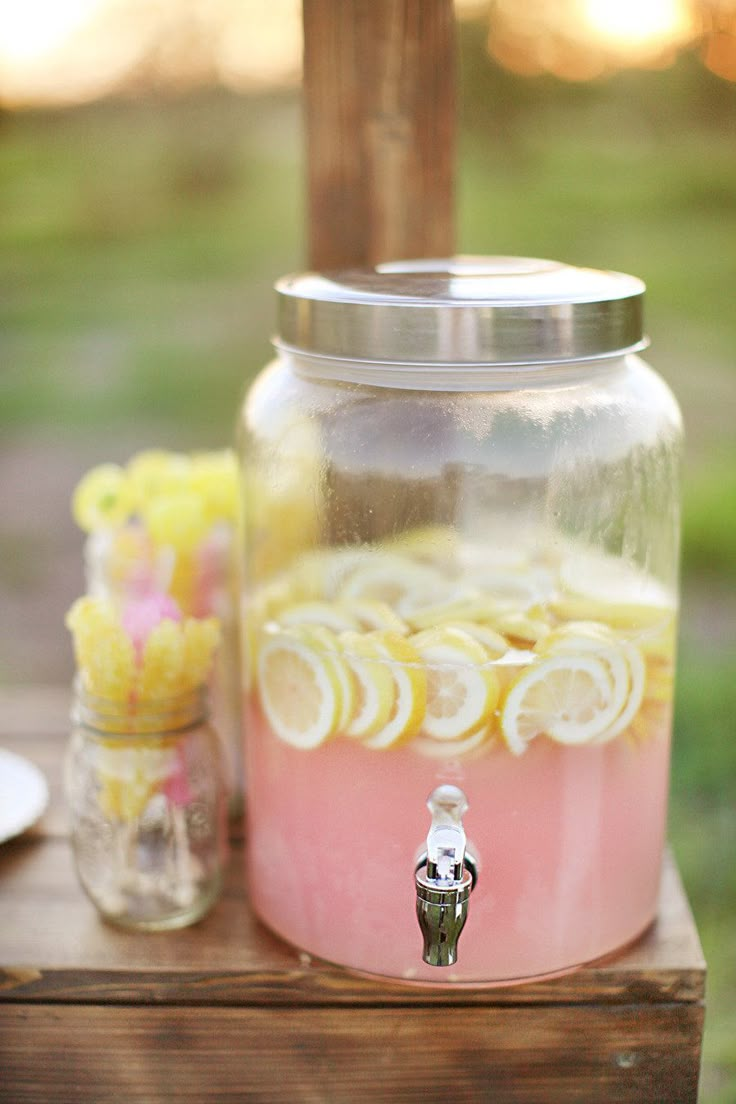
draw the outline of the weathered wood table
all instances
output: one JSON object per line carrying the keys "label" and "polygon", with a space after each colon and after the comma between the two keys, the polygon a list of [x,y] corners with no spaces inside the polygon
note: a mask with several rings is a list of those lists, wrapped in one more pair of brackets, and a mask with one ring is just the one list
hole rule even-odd
{"label": "weathered wood table", "polygon": [[0,694],[0,744],[28,757],[43,769],[53,789],[49,809],[35,829],[0,847],[0,1101],[23,1104],[185,1101],[344,1102],[478,1102],[540,1104],[618,1102],[671,1104],[696,1100],[703,1016],[704,964],[696,930],[671,858],[664,871],[659,919],[653,929],[625,954],[557,980],[514,988],[427,991],[357,978],[288,947],[267,932],[250,914],[243,874],[243,839],[234,838],[228,881],[221,902],[203,923],[179,932],[146,935],[121,932],[102,923],[76,883],[67,835],[59,769],[66,736],[68,695],[63,690],[29,689]]}

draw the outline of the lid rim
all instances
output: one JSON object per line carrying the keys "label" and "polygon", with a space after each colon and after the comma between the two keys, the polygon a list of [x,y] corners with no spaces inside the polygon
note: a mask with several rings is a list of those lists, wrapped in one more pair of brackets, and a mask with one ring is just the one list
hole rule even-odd
{"label": "lid rim", "polygon": [[393,265],[320,274],[312,272],[283,276],[275,285],[278,301],[278,343],[309,355],[382,363],[491,365],[575,361],[620,354],[642,348],[644,282],[627,274],[580,268],[527,258],[500,257],[397,262]]}
{"label": "lid rim", "polygon": [[607,361],[639,353],[650,347],[652,339],[646,334],[636,343],[626,347],[612,349],[608,351],[571,357],[527,360],[516,360],[446,361],[434,360],[427,362],[422,361],[373,359],[362,357],[321,353],[288,344],[280,340],[275,334],[269,342],[277,351],[304,357],[311,360],[321,360],[381,367],[413,368],[422,367],[448,370],[454,368],[465,370],[499,369],[510,371],[517,368],[550,367],[579,364],[590,362]]}

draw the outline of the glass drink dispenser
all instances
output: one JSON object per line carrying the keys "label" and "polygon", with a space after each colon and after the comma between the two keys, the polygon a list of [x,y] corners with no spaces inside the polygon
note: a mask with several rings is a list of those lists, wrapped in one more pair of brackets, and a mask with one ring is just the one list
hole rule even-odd
{"label": "glass drink dispenser", "polygon": [[250,388],[239,423],[245,500],[243,618],[250,891],[253,907],[267,925],[295,946],[351,969],[413,982],[468,984],[510,983],[567,971],[635,940],[654,918],[665,830],[677,599],[680,415],[668,387],[641,358],[643,283],[632,277],[529,258],[463,258],[383,264],[372,270],[297,275],[280,281],[277,356]]}

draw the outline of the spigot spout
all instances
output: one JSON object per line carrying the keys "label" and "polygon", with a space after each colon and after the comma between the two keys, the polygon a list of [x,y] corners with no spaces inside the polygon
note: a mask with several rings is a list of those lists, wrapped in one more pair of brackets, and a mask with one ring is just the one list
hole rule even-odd
{"label": "spigot spout", "polygon": [[469,805],[465,795],[457,786],[443,785],[434,790],[426,803],[432,814],[432,821],[427,838],[427,850],[415,872],[417,917],[424,940],[423,958],[426,963],[435,966],[451,966],[457,961],[457,944],[467,918],[469,897],[474,884],[474,863],[466,853],[466,838],[461,819]]}
{"label": "spigot spout", "polygon": [[472,877],[469,871],[465,870],[461,881],[452,886],[438,888],[434,880],[426,876],[426,865],[416,873],[416,888],[417,892],[416,911],[423,938],[423,961],[433,966],[450,966],[456,964],[458,940],[467,919],[468,903],[472,885]]}

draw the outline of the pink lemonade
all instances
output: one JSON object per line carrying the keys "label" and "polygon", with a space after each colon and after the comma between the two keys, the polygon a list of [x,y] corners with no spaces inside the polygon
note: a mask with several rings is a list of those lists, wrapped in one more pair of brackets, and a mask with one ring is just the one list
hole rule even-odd
{"label": "pink lemonade", "polygon": [[[538,738],[519,759],[500,746],[468,759],[435,759],[418,753],[410,744],[385,753],[365,749],[346,739],[336,739],[310,753],[292,748],[273,735],[259,710],[251,705],[248,732],[250,886],[253,905],[259,916],[281,937],[313,954],[354,969],[412,981],[472,983],[513,981],[563,971],[605,954],[633,940],[654,918],[666,819],[669,745],[667,712],[662,710],[645,740],[617,739],[601,747],[569,748]],[[469,849],[480,868],[455,966],[442,970],[423,964],[421,936],[415,914],[414,866],[428,829],[427,796],[442,781],[460,785],[470,801],[465,821]]]}
{"label": "pink lemonade", "polygon": [[[659,584],[635,569],[574,549],[561,564],[530,563],[524,573],[490,571],[470,588],[457,569],[378,548],[369,555],[327,550],[261,589],[252,605],[247,647],[250,688],[246,701],[250,888],[255,911],[275,932],[305,951],[349,968],[411,982],[501,984],[562,972],[614,951],[640,935],[655,915],[666,821],[672,693],[674,602]],[[462,828],[478,871],[454,962],[440,967],[424,962],[414,874],[432,822],[426,802],[438,787],[449,784],[463,792]]]}

